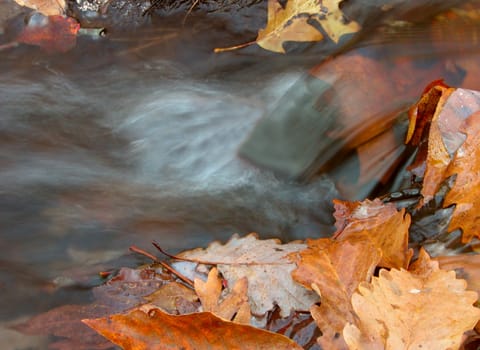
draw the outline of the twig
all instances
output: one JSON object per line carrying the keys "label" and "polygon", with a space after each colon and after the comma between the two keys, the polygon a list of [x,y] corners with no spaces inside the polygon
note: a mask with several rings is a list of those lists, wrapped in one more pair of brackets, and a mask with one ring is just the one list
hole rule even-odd
{"label": "twig", "polygon": [[187,18],[191,13],[193,9],[199,2],[199,0],[195,0],[188,10],[182,21],[182,26],[185,26],[186,20]]}
{"label": "twig", "polygon": [[192,288],[194,288],[194,282],[171,267],[171,266],[164,262],[159,260],[158,258],[142,249],[135,246],[131,246],[129,249],[134,252],[145,256],[153,260],[154,262],[159,264],[168,271],[187,284]]}

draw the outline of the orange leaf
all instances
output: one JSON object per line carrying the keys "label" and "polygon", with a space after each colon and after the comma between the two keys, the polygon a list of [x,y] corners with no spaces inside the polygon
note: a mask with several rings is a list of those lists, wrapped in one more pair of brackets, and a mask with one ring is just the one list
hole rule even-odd
{"label": "orange leaf", "polygon": [[125,314],[120,314],[102,318],[83,320],[83,322],[110,340],[124,349],[141,350],[180,349],[184,350],[211,349],[277,349],[281,350],[285,349],[301,350],[301,346],[284,336],[255,328],[251,326],[238,324],[223,320],[208,312],[177,316],[167,314],[158,309],[148,305],[144,305]]}
{"label": "orange leaf", "polygon": [[222,282],[218,275],[218,271],[215,267],[209,272],[207,282],[204,282],[196,277],[194,282],[196,291],[202,303],[203,311],[207,311],[227,320],[231,320],[235,316],[233,321],[248,324],[250,323],[250,307],[248,303],[247,291],[248,289],[248,282],[246,277],[238,279],[232,289],[221,299],[222,289]]}
{"label": "orange leaf", "polygon": [[426,252],[421,252],[418,265],[413,267],[413,271],[399,270],[381,270],[379,277],[374,277],[371,283],[362,283],[357,293],[352,296],[352,305],[359,319],[358,324],[350,324],[346,326],[343,332],[345,340],[351,349],[454,349],[460,346],[463,333],[468,330],[472,329],[480,318],[480,310],[472,305],[477,299],[477,293],[465,290],[466,284],[464,280],[456,279],[453,271],[444,271],[438,268],[438,263],[431,262]]}
{"label": "orange leaf", "polygon": [[446,173],[454,154],[465,140],[465,136],[461,128],[463,121],[474,112],[480,109],[480,96],[478,92],[461,89],[448,89],[442,86],[435,86],[426,93],[410,111],[410,128],[407,139],[414,145],[420,145],[419,154],[413,167],[415,175],[423,177],[422,195],[424,199],[422,204],[430,201],[438,190],[442,182],[451,175]]}
{"label": "orange leaf", "polygon": [[468,284],[468,288],[475,291],[480,294],[480,254],[473,255],[469,254],[460,254],[462,255],[448,256],[439,256],[434,259],[439,262],[440,268],[447,270],[455,270],[458,277],[466,280]]}
{"label": "orange leaf", "polygon": [[[352,322],[354,318],[350,302],[350,298],[359,283],[370,279],[376,266],[380,259],[380,253],[369,238],[365,235],[358,235],[347,240],[339,241],[329,239],[307,240],[309,247],[298,254],[298,268],[291,274],[296,281],[309,288],[313,288],[321,297],[321,306],[312,306],[311,313],[323,335],[318,340],[323,349],[341,349],[346,348],[343,338],[338,336],[347,322]],[[292,254],[292,259],[297,257]]]}
{"label": "orange leaf", "polygon": [[[465,243],[469,242],[474,236],[480,237],[480,150],[479,146],[480,140],[480,111],[470,116],[465,122],[461,129],[467,136],[465,141],[456,152],[454,157],[446,172],[445,176],[448,177],[456,174],[454,185],[446,195],[444,203],[445,208],[455,203],[455,208],[449,226],[449,230],[452,231],[458,228],[462,229],[463,233],[462,240]],[[479,100],[480,103],[480,94],[478,94]]]}
{"label": "orange leaf", "polygon": [[408,246],[408,231],[410,224],[410,216],[405,213],[405,209],[398,211],[393,203],[384,204],[377,199],[372,201],[368,200],[361,202],[346,202],[334,199],[336,224],[337,230],[333,237],[338,240],[347,240],[360,234],[366,234],[371,239],[373,244],[380,250],[382,256],[379,266],[391,268],[407,267],[413,252]]}

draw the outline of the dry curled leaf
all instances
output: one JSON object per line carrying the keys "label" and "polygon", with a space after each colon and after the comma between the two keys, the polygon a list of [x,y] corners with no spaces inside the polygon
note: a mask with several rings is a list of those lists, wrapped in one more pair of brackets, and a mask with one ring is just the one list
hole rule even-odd
{"label": "dry curled leaf", "polygon": [[251,326],[239,324],[224,320],[208,312],[177,316],[164,313],[160,309],[147,305],[134,309],[125,314],[114,315],[102,318],[82,320],[83,322],[114,343],[125,349],[137,350],[144,349],[154,350],[175,349],[189,350],[204,349],[245,349],[268,350],[272,349],[287,350],[301,350],[300,346],[285,336],[258,329]]}
{"label": "dry curled leaf", "polygon": [[361,283],[358,290],[352,297],[352,305],[358,317],[357,324],[351,323],[346,326],[343,332],[345,340],[351,349],[390,349],[394,350],[413,349],[455,349],[460,346],[463,333],[468,330],[472,329],[480,318],[480,310],[472,305],[477,299],[477,293],[465,290],[466,284],[465,280],[456,279],[453,271],[445,271],[438,268],[438,263],[430,261],[428,255],[423,251],[420,255],[419,262],[413,265],[412,271],[392,269],[391,271],[381,270],[378,278],[374,277],[371,283]]}

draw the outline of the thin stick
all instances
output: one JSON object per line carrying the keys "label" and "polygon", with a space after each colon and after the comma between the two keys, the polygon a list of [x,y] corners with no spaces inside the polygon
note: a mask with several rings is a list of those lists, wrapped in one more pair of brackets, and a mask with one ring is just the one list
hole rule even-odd
{"label": "thin stick", "polygon": [[191,13],[193,9],[199,2],[199,0],[195,0],[188,10],[182,21],[182,26],[185,26],[186,20],[187,18]]}
{"label": "thin stick", "polygon": [[131,246],[129,249],[133,252],[143,255],[153,260],[154,262],[159,264],[168,271],[187,284],[192,288],[194,288],[194,282],[171,267],[171,266],[164,262],[159,260],[158,258],[147,252],[142,249],[135,246]]}
{"label": "thin stick", "polygon": [[251,45],[256,43],[256,41],[253,41],[249,42],[233,46],[224,48],[215,48],[214,51],[215,53],[219,53],[224,52],[231,51],[243,48]]}

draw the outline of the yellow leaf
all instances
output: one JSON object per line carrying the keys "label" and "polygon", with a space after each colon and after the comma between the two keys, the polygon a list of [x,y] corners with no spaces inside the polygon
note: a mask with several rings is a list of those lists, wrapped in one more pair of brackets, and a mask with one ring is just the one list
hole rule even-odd
{"label": "yellow leaf", "polygon": [[[360,26],[357,22],[351,21],[347,21],[344,17],[339,7],[339,0],[288,0],[284,6],[277,0],[268,0],[268,17],[267,26],[263,29],[259,30],[256,41],[234,46],[227,48],[217,48],[214,52],[219,52],[237,49],[256,43],[263,48],[274,52],[285,53],[283,46],[286,41],[305,42],[323,41],[324,36],[319,29],[320,25],[326,34],[336,43],[343,34],[358,32]],[[318,27],[314,26],[315,21]]]}
{"label": "yellow leaf", "polygon": [[284,8],[277,0],[269,0],[268,5],[268,21],[267,25],[264,29],[260,29],[256,40],[257,44],[265,49],[276,52],[285,53],[285,51],[282,44],[287,41],[319,41],[323,39],[323,35],[314,27],[307,23],[307,21],[311,15],[318,14],[321,10],[318,1],[314,0],[289,0]]}

